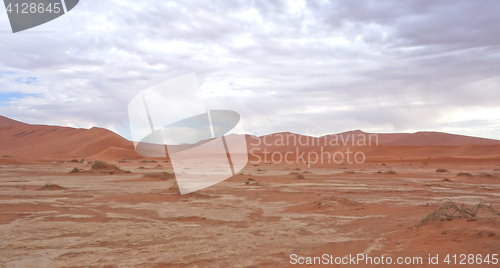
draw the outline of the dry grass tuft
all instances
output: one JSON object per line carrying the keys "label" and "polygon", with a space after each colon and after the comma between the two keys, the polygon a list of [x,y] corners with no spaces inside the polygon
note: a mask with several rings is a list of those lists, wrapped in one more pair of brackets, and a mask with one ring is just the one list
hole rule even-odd
{"label": "dry grass tuft", "polygon": [[442,168],[440,168],[435,171],[437,172],[444,173],[445,172],[449,172],[449,170]]}
{"label": "dry grass tuft", "polygon": [[305,180],[306,178],[301,174],[297,174],[296,177],[297,179],[301,180]]}
{"label": "dry grass tuft", "polygon": [[461,172],[457,174],[457,176],[468,177],[473,177],[473,175],[469,173]]}
{"label": "dry grass tuft", "polygon": [[496,178],[499,176],[492,174],[488,174],[490,173],[482,172],[484,173],[480,173],[479,176],[492,178]]}
{"label": "dry grass tuft", "polygon": [[107,162],[101,161],[97,161],[92,165],[91,169],[94,170],[121,170],[118,166],[106,163]]}
{"label": "dry grass tuft", "polygon": [[75,168],[68,173],[72,174],[70,173],[76,173],[80,172],[80,169],[79,169],[75,167]]}
{"label": "dry grass tuft", "polygon": [[43,190],[60,190],[65,189],[57,184],[47,183],[40,189]]}
{"label": "dry grass tuft", "polygon": [[492,207],[492,204],[488,205],[481,202],[471,208],[464,204],[463,203],[460,207],[453,202],[450,200],[440,206],[434,211],[430,213],[418,222],[417,226],[420,226],[429,222],[434,221],[438,221],[438,225],[443,220],[450,220],[454,218],[476,218],[478,213],[479,209],[485,210],[496,216],[500,216],[500,213]]}
{"label": "dry grass tuft", "polygon": [[387,170],[387,174],[397,174],[397,172],[393,170],[389,170],[388,172]]}

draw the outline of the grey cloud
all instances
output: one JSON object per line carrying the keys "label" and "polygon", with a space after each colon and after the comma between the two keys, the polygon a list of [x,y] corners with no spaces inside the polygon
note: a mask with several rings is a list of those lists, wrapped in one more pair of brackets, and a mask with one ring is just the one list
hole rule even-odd
{"label": "grey cloud", "polygon": [[[229,94],[218,88],[207,101],[241,112],[247,131],[256,134],[283,131],[303,132],[313,129],[321,134],[356,129],[396,131],[415,130],[444,130],[454,125],[444,125],[443,120],[457,112],[481,108],[492,111],[499,107],[500,33],[499,22],[500,4],[496,1],[344,1],[307,1],[302,9],[292,12],[288,1],[127,1],[115,2],[90,0],[81,2],[68,16],[72,27],[59,34],[3,35],[0,44],[0,71],[13,71],[18,75],[39,77],[42,82],[22,90],[29,93],[40,93],[39,104],[25,100],[18,100],[0,108],[0,113],[16,118],[55,123],[73,122],[77,126],[89,123],[122,130],[127,128],[127,103],[138,91],[167,79],[190,72],[196,72],[202,89],[211,87],[213,82],[232,81]],[[1,76],[0,91],[15,91],[20,89],[8,81],[13,76]],[[493,121],[490,126],[483,124],[477,125],[493,137],[500,138]],[[54,22],[51,27],[62,27],[61,22]]]}

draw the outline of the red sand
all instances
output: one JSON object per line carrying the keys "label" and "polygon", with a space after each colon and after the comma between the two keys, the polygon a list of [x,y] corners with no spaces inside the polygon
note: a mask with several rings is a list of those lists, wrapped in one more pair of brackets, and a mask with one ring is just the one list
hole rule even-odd
{"label": "red sand", "polygon": [[[290,263],[290,254],[311,258],[325,254],[343,257],[353,254],[368,254],[373,257],[423,257],[423,265],[390,265],[394,267],[456,267],[442,262],[447,254],[500,254],[500,219],[482,210],[476,220],[456,219],[417,226],[417,222],[449,198],[458,204],[472,206],[482,201],[500,210],[500,145],[495,141],[441,133],[385,134],[379,136],[382,146],[332,146],[323,148],[330,152],[350,150],[365,152],[368,161],[361,164],[320,163],[309,165],[301,161],[297,163],[249,163],[241,173],[204,190],[181,196],[172,189],[173,181],[143,175],[156,172],[172,172],[172,167],[162,159],[157,162],[141,162],[144,158],[137,155],[131,142],[108,130],[95,128],[89,130],[50,126],[36,126],[16,123],[0,117],[0,137],[0,167],[0,267],[298,267]],[[93,173],[87,161],[101,159],[133,173]],[[271,152],[297,150],[294,146],[254,146]],[[319,146],[301,146],[299,152],[322,152]],[[440,265],[428,265],[428,254],[440,256]],[[279,139],[276,134],[265,139],[269,143]],[[86,158],[84,163],[68,162],[74,159]],[[74,174],[68,173],[76,167],[84,171]],[[499,265],[474,265],[466,267],[494,267]],[[299,172],[305,179],[298,179],[292,172]],[[458,176],[463,171],[471,176]],[[387,267],[383,265],[367,265],[371,267]],[[47,183],[60,186],[44,187]],[[326,267],[321,264],[306,267]],[[361,264],[352,267],[367,267]]]}

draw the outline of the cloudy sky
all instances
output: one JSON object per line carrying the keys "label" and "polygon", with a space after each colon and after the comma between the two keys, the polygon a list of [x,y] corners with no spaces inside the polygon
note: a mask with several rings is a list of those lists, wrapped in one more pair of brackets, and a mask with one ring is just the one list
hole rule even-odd
{"label": "cloudy sky", "polygon": [[142,90],[174,77],[193,72],[197,75],[202,96],[211,108],[231,109],[241,114],[245,130],[256,135],[282,131],[319,135],[357,129],[372,132],[397,132],[440,131],[500,139],[500,1],[469,1],[256,1],[112,1],[82,0],[68,15],[24,32],[12,34],[6,11],[0,8],[0,114],[30,123],[83,127],[99,126],[111,129],[125,137],[130,138],[127,107],[130,100]]}

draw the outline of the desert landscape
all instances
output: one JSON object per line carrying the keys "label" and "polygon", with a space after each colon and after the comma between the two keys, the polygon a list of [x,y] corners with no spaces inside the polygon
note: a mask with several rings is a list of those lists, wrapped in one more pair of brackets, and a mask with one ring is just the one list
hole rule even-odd
{"label": "desert landscape", "polygon": [[[457,265],[462,260],[460,254],[481,255],[482,260],[489,256],[489,263],[474,264],[470,267],[494,266],[492,257],[500,248],[500,224],[498,212],[500,208],[500,141],[440,133],[425,132],[412,134],[378,134],[378,144],[369,145],[358,143],[361,130],[338,134],[346,142],[348,135],[357,141],[331,146],[332,135],[325,138],[328,142],[324,150],[363,152],[366,156],[364,163],[332,162],[297,159],[291,163],[264,160],[263,147],[272,152],[295,150],[275,141],[290,133],[247,138],[249,150],[254,149],[245,168],[227,180],[203,190],[184,195],[177,193],[174,171],[168,159],[145,158],[135,153],[133,143],[108,130],[99,128],[85,129],[25,124],[2,116],[0,123],[0,202],[0,267],[292,267],[306,265],[310,267],[336,266],[335,259],[360,254],[364,256],[391,258],[393,267],[454,267],[453,258],[451,264],[445,263],[445,257],[456,254]],[[297,147],[304,152],[320,151],[320,146],[309,145]],[[359,267],[384,267],[388,264],[360,262]],[[395,263],[400,256],[402,261],[421,257],[421,263]],[[325,253],[331,256],[333,264],[318,263]],[[438,263],[430,263],[429,257],[439,257]]]}

